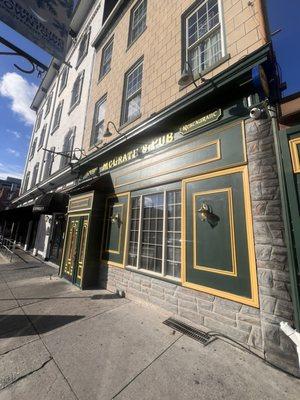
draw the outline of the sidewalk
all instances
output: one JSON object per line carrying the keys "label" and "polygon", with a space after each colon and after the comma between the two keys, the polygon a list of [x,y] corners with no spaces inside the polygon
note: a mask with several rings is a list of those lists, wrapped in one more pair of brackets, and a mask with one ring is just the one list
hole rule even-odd
{"label": "sidewalk", "polygon": [[105,290],[81,291],[67,282],[57,277],[57,269],[33,259],[26,263],[21,260],[9,265],[0,257],[0,400],[74,400],[104,400],[108,399],[129,400],[168,399],[177,400],[216,400],[223,399],[238,400],[299,399],[300,381],[267,365],[256,357],[221,340],[217,340],[204,347],[200,343],[173,331],[162,323],[169,315],[153,308],[120,298]]}

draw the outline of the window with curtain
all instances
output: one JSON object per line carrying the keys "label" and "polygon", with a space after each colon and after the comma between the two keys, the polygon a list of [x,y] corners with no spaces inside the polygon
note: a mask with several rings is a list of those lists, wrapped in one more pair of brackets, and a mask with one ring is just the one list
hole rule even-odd
{"label": "window with curtain", "polygon": [[141,110],[141,93],[142,87],[143,65],[143,61],[141,61],[125,74],[124,91],[124,101],[122,111],[122,123],[126,123],[130,122],[136,118],[140,116]]}
{"label": "window with curtain", "polygon": [[90,144],[91,146],[98,143],[101,139],[103,137],[104,129],[104,124],[106,105],[107,96],[105,95],[97,102],[95,106],[93,127]]}

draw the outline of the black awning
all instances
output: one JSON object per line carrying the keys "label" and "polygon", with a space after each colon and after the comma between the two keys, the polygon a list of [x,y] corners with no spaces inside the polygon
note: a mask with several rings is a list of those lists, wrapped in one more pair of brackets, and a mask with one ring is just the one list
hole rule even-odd
{"label": "black awning", "polygon": [[17,208],[12,208],[0,211],[0,220],[8,220],[14,222],[14,221],[18,221],[25,220],[31,217],[32,217],[32,211],[33,207],[31,204],[30,206],[26,206]]}
{"label": "black awning", "polygon": [[63,193],[48,193],[36,199],[36,200],[33,207],[33,213],[37,213],[50,215],[57,212],[58,213],[64,213],[67,211],[67,207],[69,198],[69,196]]}

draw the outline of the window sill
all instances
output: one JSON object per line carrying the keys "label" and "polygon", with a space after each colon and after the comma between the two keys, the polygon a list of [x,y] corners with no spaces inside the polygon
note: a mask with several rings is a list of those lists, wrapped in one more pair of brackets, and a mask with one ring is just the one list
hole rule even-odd
{"label": "window sill", "polygon": [[182,285],[180,279],[181,278],[177,278],[169,276],[164,276],[158,273],[151,271],[150,271],[143,269],[138,269],[137,267],[129,266],[131,265],[126,265],[124,269],[133,272],[135,272],[139,274],[153,278],[159,279],[167,282],[181,286]]}
{"label": "window sill", "polygon": [[[230,54],[228,54],[223,57],[216,63],[212,66],[204,70],[200,73],[198,72],[193,74],[194,81],[197,82],[197,80],[198,80],[204,77],[204,76],[212,71],[227,61],[231,58]],[[179,87],[179,91],[183,90],[184,89],[189,86],[194,84],[194,82],[193,82],[181,87]]]}
{"label": "window sill", "polygon": [[85,58],[88,52],[86,51],[83,55],[78,61],[75,68],[76,70],[78,69]]}
{"label": "window sill", "polygon": [[147,25],[146,25],[139,35],[131,42],[130,43],[128,42],[126,50],[126,52],[129,51],[129,50],[136,42],[142,35],[146,30],[147,29]]}
{"label": "window sill", "polygon": [[107,70],[105,74],[101,75],[100,74],[97,84],[98,86],[102,80],[108,75],[111,70],[111,68],[109,68],[108,72]]}
{"label": "window sill", "polygon": [[51,133],[52,136],[55,132],[56,132],[60,125],[55,126],[52,130]]}
{"label": "window sill", "polygon": [[78,101],[69,109],[68,114],[69,116],[75,108],[80,104],[80,100]]}
{"label": "window sill", "polygon": [[129,125],[134,122],[140,118],[141,118],[142,114],[141,113],[137,115],[137,116],[130,120],[123,123],[119,126],[119,130],[121,130],[125,128]]}

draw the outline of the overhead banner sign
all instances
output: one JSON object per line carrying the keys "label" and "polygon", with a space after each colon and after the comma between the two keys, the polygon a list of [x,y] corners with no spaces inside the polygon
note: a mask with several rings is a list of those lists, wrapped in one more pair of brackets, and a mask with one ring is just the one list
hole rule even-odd
{"label": "overhead banner sign", "polygon": [[0,0],[0,20],[50,54],[56,58],[63,60],[65,55],[70,23],[74,4],[73,0]]}

